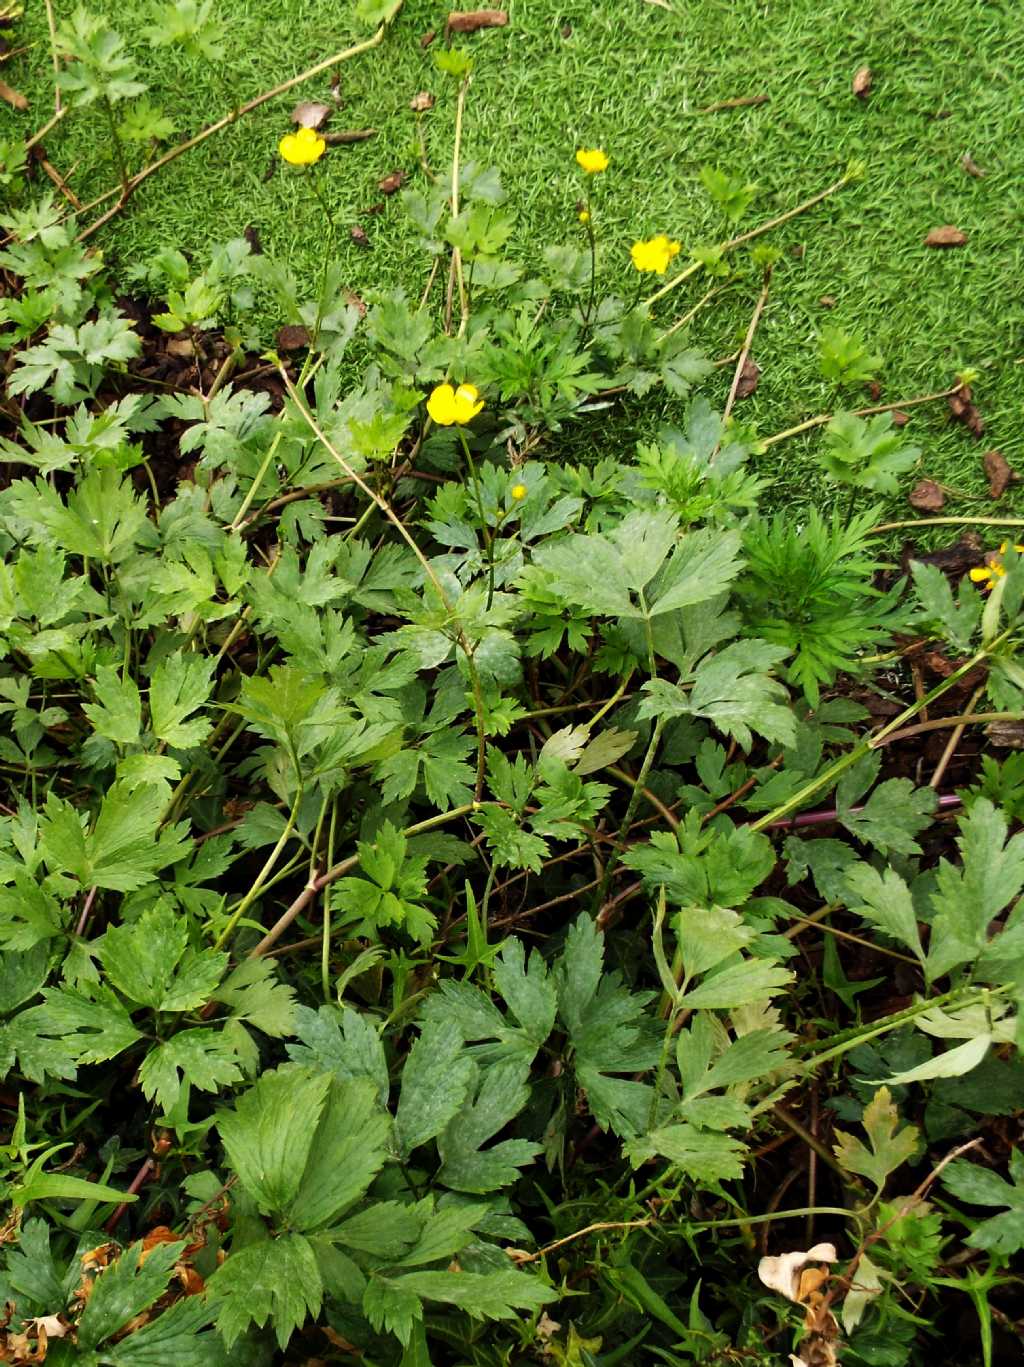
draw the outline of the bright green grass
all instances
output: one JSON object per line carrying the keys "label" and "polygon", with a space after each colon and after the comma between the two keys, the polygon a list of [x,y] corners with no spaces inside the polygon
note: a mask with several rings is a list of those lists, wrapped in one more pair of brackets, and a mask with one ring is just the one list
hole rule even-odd
{"label": "bright green grass", "polygon": [[[636,290],[627,250],[632,238],[666,230],[689,244],[728,236],[696,180],[703,163],[716,164],[758,180],[763,189],[742,227],[774,215],[835,180],[852,156],[867,160],[867,177],[769,238],[785,250],[753,351],[763,371],[759,389],[737,411],[770,433],[831,405],[817,368],[815,333],[827,321],[858,332],[886,358],[881,378],[887,400],[943,388],[961,366],[981,370],[976,395],[990,427],[981,445],[948,423],[944,404],[917,411],[907,433],[924,448],[922,471],[957,489],[947,512],[1012,514],[1024,504],[1011,494],[994,508],[986,496],[979,455],[993,445],[1024,469],[1021,384],[1024,379],[1021,121],[1024,83],[1013,56],[1020,29],[1017,0],[674,0],[675,14],[641,0],[507,0],[510,25],[469,39],[477,64],[467,108],[465,155],[499,165],[519,223],[519,251],[526,257],[578,233],[573,206],[581,187],[572,154],[580,144],[606,147],[613,166],[593,183],[602,268],[610,289]],[[267,106],[152,178],[99,241],[112,260],[126,263],[173,244],[200,258],[207,245],[255,225],[265,248],[314,278],[324,233],[301,179],[276,162],[276,141],[287,128],[295,92]],[[376,140],[330,153],[323,179],[341,224],[364,223],[373,251],[347,245],[353,288],[365,292],[399,283],[418,291],[427,274],[396,197],[379,216],[366,216],[380,177],[397,166],[419,175],[409,98],[423,88],[439,96],[428,121],[430,158],[439,167],[450,157],[453,89],[418,42],[427,28],[441,28],[448,5],[409,0],[385,46],[342,67],[343,106],[333,127],[377,127]],[[221,0],[220,13],[230,20],[230,59],[221,75],[172,56],[139,50],[153,97],[187,134],[224,113],[228,97],[244,100],[342,47],[358,33],[343,0]],[[47,151],[84,199],[111,185],[113,178],[99,114],[85,110],[48,139]],[[4,74],[33,99],[29,116],[0,113],[0,133],[41,125],[53,106],[45,21],[38,3],[21,28],[35,47]],[[680,409],[658,398],[630,404],[613,425],[575,431],[559,454],[590,458],[616,449]],[[780,504],[831,500],[808,455],[814,443],[798,439],[771,449],[762,461]],[[734,351],[757,294],[756,272],[747,264],[739,284],[695,325],[694,338],[716,357]],[[140,0],[93,0],[131,40],[146,11]],[[967,247],[942,252],[922,246],[929,227],[955,223],[969,235]],[[711,115],[693,112],[712,102],[764,92],[769,103]],[[666,323],[686,310],[704,288],[694,281],[664,302]],[[861,64],[871,65],[875,88],[866,103],[851,94],[851,76]],[[960,166],[965,151],[988,173],[974,180]],[[325,98],[328,75],[298,94]],[[731,371],[716,375],[717,402],[723,403]]]}

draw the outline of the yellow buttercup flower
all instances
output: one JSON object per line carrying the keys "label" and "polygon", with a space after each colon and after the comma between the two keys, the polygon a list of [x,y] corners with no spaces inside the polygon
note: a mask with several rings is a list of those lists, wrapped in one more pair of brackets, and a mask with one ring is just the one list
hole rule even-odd
{"label": "yellow buttercup flower", "polygon": [[441,426],[466,425],[482,410],[484,403],[478,398],[479,392],[473,384],[465,383],[455,388],[450,384],[444,383],[434,388],[427,401],[427,412],[434,422]]}
{"label": "yellow buttercup flower", "polygon": [[[972,568],[969,572],[969,576],[972,581],[983,585],[986,590],[990,590],[998,579],[1005,576],[1006,569],[1000,557],[1004,555],[1008,548],[1009,543],[1005,542],[1000,545],[998,552],[989,559],[985,565]],[[1024,546],[1014,544],[1014,550],[1019,554],[1024,554]]]}
{"label": "yellow buttercup flower", "polygon": [[634,243],[631,249],[631,256],[634,267],[641,272],[664,274],[673,258],[679,253],[681,247],[679,241],[671,240],[664,234],[660,234],[650,239]]}
{"label": "yellow buttercup flower", "polygon": [[284,160],[293,165],[309,165],[318,161],[326,149],[326,141],[311,128],[303,126],[294,133],[287,134],[280,140],[279,151]]}
{"label": "yellow buttercup flower", "polygon": [[590,220],[590,212],[585,209],[579,211],[578,215],[578,219],[581,224],[587,224]]}
{"label": "yellow buttercup flower", "polygon": [[526,486],[521,483],[516,483],[510,490],[510,495],[513,500],[520,501],[526,497],[528,491]]}
{"label": "yellow buttercup flower", "polygon": [[606,170],[609,163],[609,159],[606,153],[600,149],[579,149],[576,153],[576,161],[585,173],[590,174],[602,173]]}

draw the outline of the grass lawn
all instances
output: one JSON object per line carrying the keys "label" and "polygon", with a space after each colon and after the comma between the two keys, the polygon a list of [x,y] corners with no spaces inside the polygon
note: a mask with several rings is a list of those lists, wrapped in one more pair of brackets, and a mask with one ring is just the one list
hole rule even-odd
{"label": "grass lawn", "polygon": [[[833,181],[853,156],[867,161],[866,177],[769,239],[785,249],[753,350],[763,377],[737,411],[768,434],[831,405],[828,388],[817,372],[815,333],[826,321],[857,332],[886,359],[881,379],[886,400],[944,388],[964,365],[981,371],[975,394],[989,427],[982,444],[948,422],[944,404],[916,411],[909,432],[923,449],[922,471],[955,489],[948,513],[1014,512],[1013,491],[995,509],[987,495],[979,455],[993,445],[1024,467],[1021,386],[1024,344],[1020,80],[1014,81],[1015,0],[770,0],[754,5],[715,0],[674,0],[671,11],[647,0],[507,0],[510,25],[469,38],[477,66],[467,108],[465,155],[498,165],[518,217],[521,256],[578,234],[573,207],[581,184],[572,157],[577,145],[603,145],[613,162],[595,187],[602,270],[623,292],[636,290],[627,250],[632,239],[666,230],[689,245],[729,236],[697,180],[701,165],[713,164],[757,180],[762,190],[742,227],[775,215]],[[255,226],[265,249],[310,275],[317,267],[323,232],[299,177],[285,173],[274,151],[296,97],[326,98],[328,75],[256,112],[149,180],[122,215],[96,240],[113,261],[131,263],[169,244],[201,257],[206,246]],[[396,196],[375,216],[378,179],[396,167],[419,174],[410,97],[425,88],[439,95],[427,122],[430,159],[439,166],[450,156],[454,96],[419,39],[444,23],[447,5],[409,0],[383,47],[342,67],[343,106],[332,127],[375,127],[376,139],[330,153],[323,180],[341,224],[363,223],[373,250],[345,245],[355,290],[419,285],[427,273]],[[138,33],[147,12],[140,0],[91,0],[137,49],[154,98],[186,136],[241,102],[343,47],[357,31],[342,0],[220,0],[217,10],[229,25],[229,55],[219,70],[147,50]],[[114,181],[100,112],[74,114],[45,142],[49,157],[86,200]],[[38,127],[52,111],[50,55],[43,5],[35,4],[18,29],[32,50],[5,67],[4,77],[31,98],[28,114],[0,111],[0,136]],[[735,286],[694,324],[694,339],[716,357],[737,349],[759,286],[749,262]],[[762,459],[781,503],[826,498],[800,439],[770,449]],[[679,406],[637,400],[599,440],[633,440]],[[968,235],[966,246],[942,251],[922,245],[928,229],[954,223]],[[695,302],[703,287],[693,281],[665,302],[667,323]],[[868,99],[854,97],[850,80],[863,64],[874,74]],[[709,104],[759,94],[764,104],[702,114]],[[568,437],[573,456],[595,451],[595,430]],[[717,402],[724,403],[731,367],[716,376]],[[966,152],[986,175],[972,178],[960,162]],[[70,0],[55,0],[59,21]]]}

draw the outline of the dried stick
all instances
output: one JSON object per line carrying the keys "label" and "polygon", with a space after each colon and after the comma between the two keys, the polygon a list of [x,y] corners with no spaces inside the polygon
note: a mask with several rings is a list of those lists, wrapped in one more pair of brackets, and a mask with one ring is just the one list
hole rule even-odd
{"label": "dried stick", "polygon": [[[898,411],[911,407],[947,398],[959,391],[963,386],[959,382],[947,390],[866,408],[852,410],[856,416],[871,416],[885,412]],[[763,445],[769,446],[827,423],[832,420],[834,413],[822,413],[764,439]]]}
{"label": "dried stick", "polygon": [[97,205],[121,193],[116,203],[79,234],[78,241],[86,241],[121,211],[130,197],[147,178],[183,154],[199,145],[218,132],[269,101],[330,68],[379,46],[404,0],[398,0],[392,15],[379,27],[371,38],[348,48],[318,63],[299,74],[265,92],[208,126],[193,137],[178,145],[128,179],[123,189],[117,187],[93,202]]}
{"label": "dried stick", "polygon": [[738,358],[732,382],[723,413],[722,422],[727,423],[736,400],[746,363],[752,346],[753,340],[769,294],[771,277],[771,267],[765,271],[763,288],[757,302]]}

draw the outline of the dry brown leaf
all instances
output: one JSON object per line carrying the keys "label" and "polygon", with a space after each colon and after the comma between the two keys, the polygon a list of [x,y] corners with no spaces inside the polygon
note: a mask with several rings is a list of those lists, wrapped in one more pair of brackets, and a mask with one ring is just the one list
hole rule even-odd
{"label": "dry brown leaf", "polygon": [[406,178],[406,172],[400,169],[396,169],[386,176],[379,180],[378,187],[383,194],[387,195],[392,195],[400,189]]}
{"label": "dry brown leaf", "polygon": [[744,361],[735,393],[736,400],[743,399],[753,394],[757,387],[761,371],[759,366],[749,355]]}
{"label": "dry brown leaf", "polygon": [[901,428],[907,425],[910,420],[910,415],[900,410],[891,410],[892,422],[894,427]]}
{"label": "dry brown leaf", "polygon": [[929,512],[939,512],[945,504],[945,494],[941,487],[933,480],[925,478],[917,482],[908,496],[908,500],[912,507],[920,511]]}
{"label": "dry brown leaf", "polygon": [[572,36],[573,30],[572,25],[567,22],[562,25],[560,32],[562,39],[567,39]]}
{"label": "dry brown leaf", "polygon": [[509,16],[505,11],[496,9],[482,9],[468,12],[450,12],[446,25],[446,35],[453,33],[470,34],[482,29],[507,26]]}
{"label": "dry brown leaf", "polygon": [[291,121],[300,126],[318,130],[324,125],[334,111],[331,107],[323,103],[312,101],[302,101],[296,105],[291,114]]}
{"label": "dry brown leaf", "polygon": [[285,325],[279,329],[276,340],[278,352],[292,352],[308,346],[310,341],[310,335],[307,329],[301,325]]}
{"label": "dry brown leaf", "polygon": [[852,80],[852,93],[860,99],[866,99],[871,90],[872,84],[872,73],[868,65],[863,65],[855,73]]}
{"label": "dry brown leaf", "polygon": [[434,106],[435,98],[430,91],[421,91],[416,94],[410,102],[410,108],[415,112],[420,113],[428,111]]}
{"label": "dry brown leaf", "polygon": [[984,178],[987,173],[976,163],[969,153],[965,152],[961,159],[961,164],[966,173],[976,178]]}
{"label": "dry brown leaf", "polygon": [[421,49],[427,49],[434,41],[436,37],[436,31],[432,29],[427,31],[421,36],[420,41]]}
{"label": "dry brown leaf", "polygon": [[835,1246],[829,1243],[820,1243],[805,1251],[799,1250],[780,1255],[763,1257],[758,1264],[758,1276],[763,1284],[794,1302],[799,1302],[801,1274],[808,1262],[834,1262],[838,1258]]}
{"label": "dry brown leaf", "polygon": [[972,401],[972,389],[966,385],[961,385],[947,400],[948,406],[954,419],[966,426],[971,433],[978,439],[985,433],[985,423],[978,409]]}
{"label": "dry brown leaf", "polygon": [[1020,477],[1013,469],[999,450],[994,449],[985,453],[982,458],[984,471],[989,483],[989,494],[994,499],[1000,499],[1010,484],[1018,481]]}
{"label": "dry brown leaf", "polygon": [[355,308],[361,318],[365,318],[367,311],[367,306],[363,299],[356,293],[350,290],[345,290],[344,295],[347,304]]}
{"label": "dry brown leaf", "polygon": [[191,358],[195,355],[195,350],[192,341],[188,338],[181,339],[172,339],[167,341],[165,347],[166,352],[170,355],[180,359]]}
{"label": "dry brown leaf", "polygon": [[954,225],[947,224],[936,227],[929,231],[924,240],[925,245],[935,248],[949,248],[965,245],[968,239],[966,235]]}
{"label": "dry brown leaf", "polygon": [[10,86],[0,79],[0,97],[16,110],[23,111],[29,109],[29,100],[19,91]]}
{"label": "dry brown leaf", "polygon": [[351,227],[350,236],[354,244],[365,249],[369,249],[371,245],[368,237],[364,229],[358,225]]}
{"label": "dry brown leaf", "polygon": [[834,307],[836,303],[835,297],[828,295],[824,295],[819,298],[819,303],[822,307],[830,309]]}

